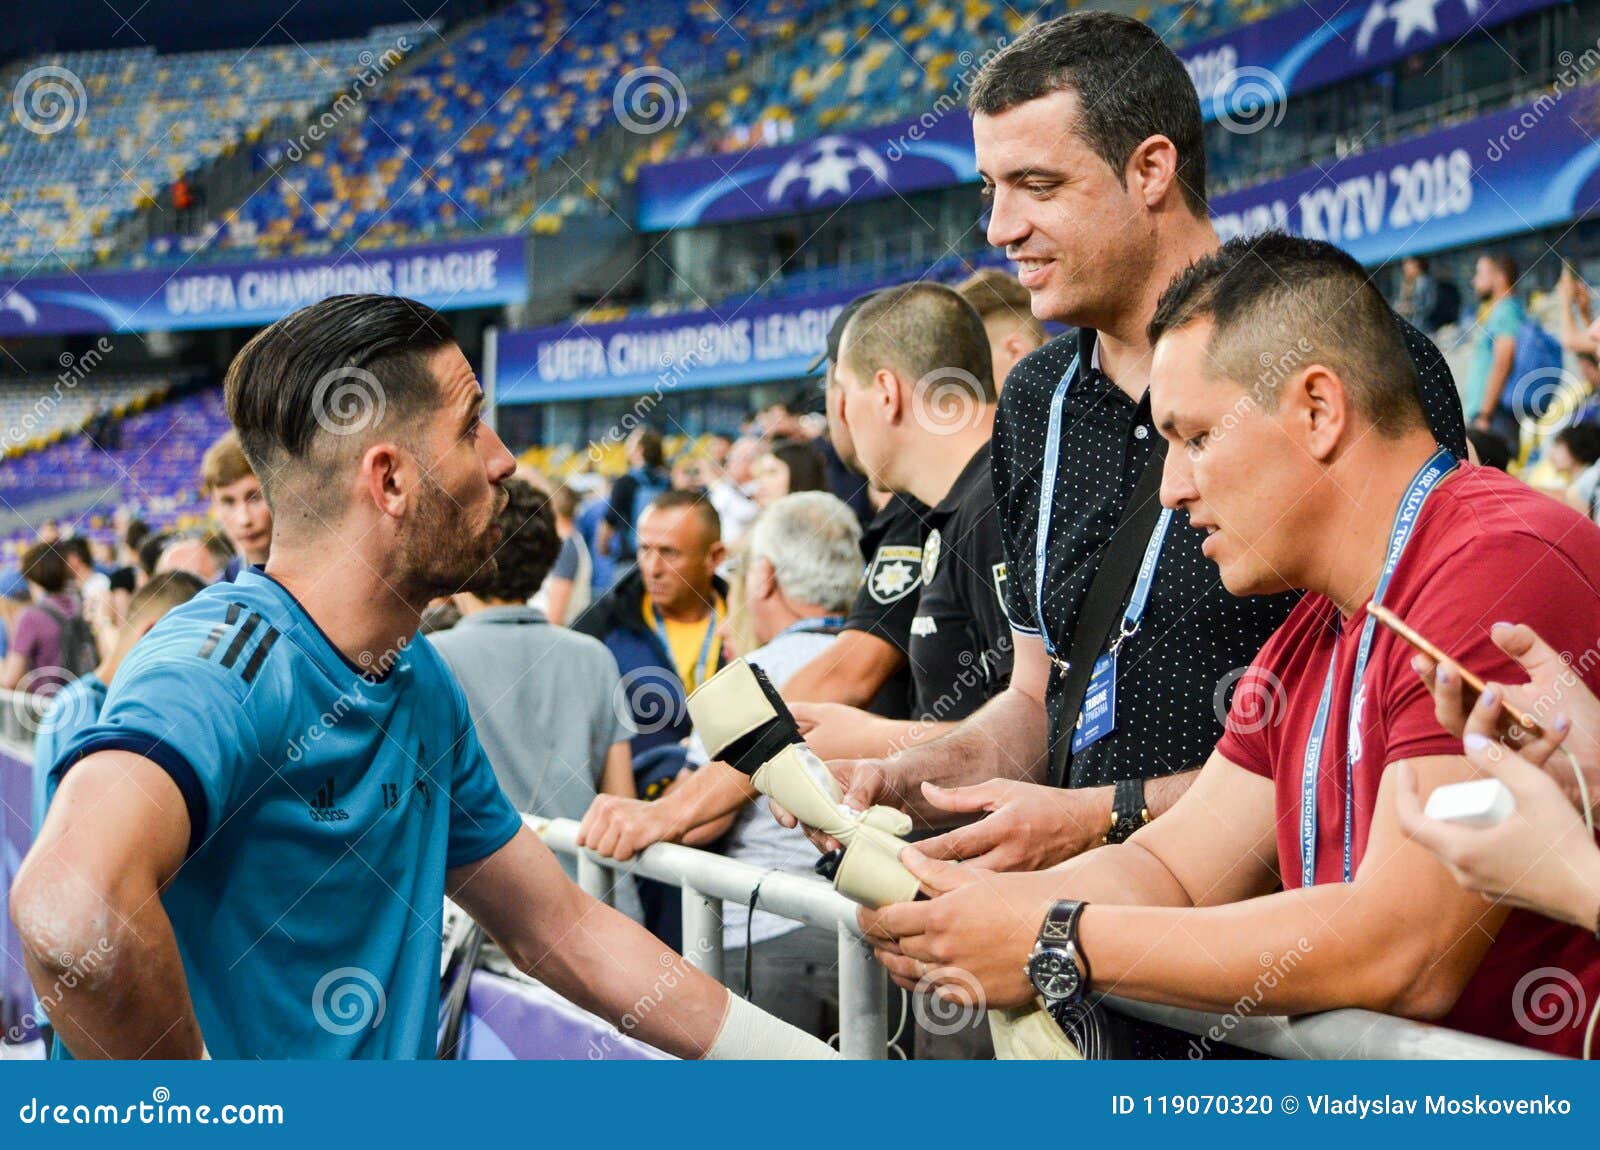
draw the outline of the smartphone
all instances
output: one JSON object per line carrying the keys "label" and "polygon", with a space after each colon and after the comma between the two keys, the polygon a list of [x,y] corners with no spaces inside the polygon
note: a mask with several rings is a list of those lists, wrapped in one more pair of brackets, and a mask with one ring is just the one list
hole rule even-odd
{"label": "smartphone", "polygon": [[[1460,677],[1463,684],[1463,701],[1466,708],[1474,707],[1487,686],[1479,677],[1446,654],[1437,646],[1413,629],[1388,608],[1369,602],[1366,609],[1380,623],[1394,632],[1415,649],[1438,664],[1448,664]],[[1503,703],[1504,711],[1529,738],[1540,738],[1542,730],[1534,718],[1505,699]]]}

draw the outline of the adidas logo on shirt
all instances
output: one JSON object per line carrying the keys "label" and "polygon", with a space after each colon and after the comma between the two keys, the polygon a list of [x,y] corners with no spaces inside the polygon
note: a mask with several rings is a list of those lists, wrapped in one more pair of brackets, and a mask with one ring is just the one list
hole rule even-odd
{"label": "adidas logo on shirt", "polygon": [[330,776],[313,796],[309,809],[312,820],[320,822],[333,822],[349,820],[349,815],[346,810],[333,804],[334,791],[333,780]]}

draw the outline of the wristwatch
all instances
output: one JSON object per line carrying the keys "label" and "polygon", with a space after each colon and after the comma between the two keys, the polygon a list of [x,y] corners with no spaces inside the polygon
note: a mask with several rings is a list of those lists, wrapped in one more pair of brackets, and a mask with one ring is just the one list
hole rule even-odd
{"label": "wristwatch", "polygon": [[1025,968],[1030,982],[1048,1009],[1077,1002],[1087,992],[1090,982],[1089,962],[1077,943],[1079,921],[1086,902],[1062,900],[1054,903],[1045,918]]}
{"label": "wristwatch", "polygon": [[1105,838],[1107,844],[1117,844],[1125,842],[1131,835],[1152,820],[1145,799],[1145,784],[1142,778],[1121,780],[1115,784],[1111,824]]}

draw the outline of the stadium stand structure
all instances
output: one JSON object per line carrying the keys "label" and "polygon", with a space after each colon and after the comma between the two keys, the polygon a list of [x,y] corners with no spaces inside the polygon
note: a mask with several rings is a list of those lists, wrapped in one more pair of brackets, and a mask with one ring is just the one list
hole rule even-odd
{"label": "stadium stand structure", "polygon": [[117,248],[116,225],[150,204],[179,177],[228,150],[257,140],[268,126],[286,118],[303,120],[347,84],[364,59],[392,43],[394,31],[377,30],[364,39],[200,53],[161,54],[144,47],[31,58],[9,69],[2,82],[31,114],[0,118],[0,258],[11,272],[50,271],[57,264],[77,265],[108,256]]}
{"label": "stadium stand structure", "polygon": [[[205,502],[199,491],[199,467],[205,449],[229,427],[220,386],[184,392],[184,380],[146,380],[146,391],[172,390],[173,401],[129,413],[122,419],[114,445],[103,446],[87,435],[75,435],[47,447],[5,460],[0,467],[0,507],[35,525],[44,517],[56,517],[76,533],[109,541],[111,512],[119,506],[129,506],[154,527],[186,526],[204,516]],[[31,527],[0,542],[5,564],[14,564],[17,550],[37,536]]]}

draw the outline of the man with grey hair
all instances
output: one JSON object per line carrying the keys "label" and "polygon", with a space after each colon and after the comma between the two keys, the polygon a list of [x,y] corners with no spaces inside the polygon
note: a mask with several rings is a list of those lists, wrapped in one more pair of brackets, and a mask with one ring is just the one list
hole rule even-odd
{"label": "man with grey hair", "polygon": [[[859,521],[845,503],[822,491],[786,495],[762,513],[751,529],[744,558],[744,596],[753,632],[761,645],[747,656],[780,691],[789,677],[833,643],[856,593],[861,573]],[[725,764],[710,762],[697,737],[692,740],[689,761],[703,765],[652,803],[601,795],[594,801],[580,831],[579,842],[603,854],[623,860],[659,840],[709,846],[726,856],[772,870],[809,873],[816,854],[799,830],[781,828],[752,802],[757,794],[747,777]],[[820,1037],[830,1033],[835,995],[836,939],[831,932],[729,903],[724,908],[724,948],[729,972],[744,968],[745,994],[769,1012]]]}

